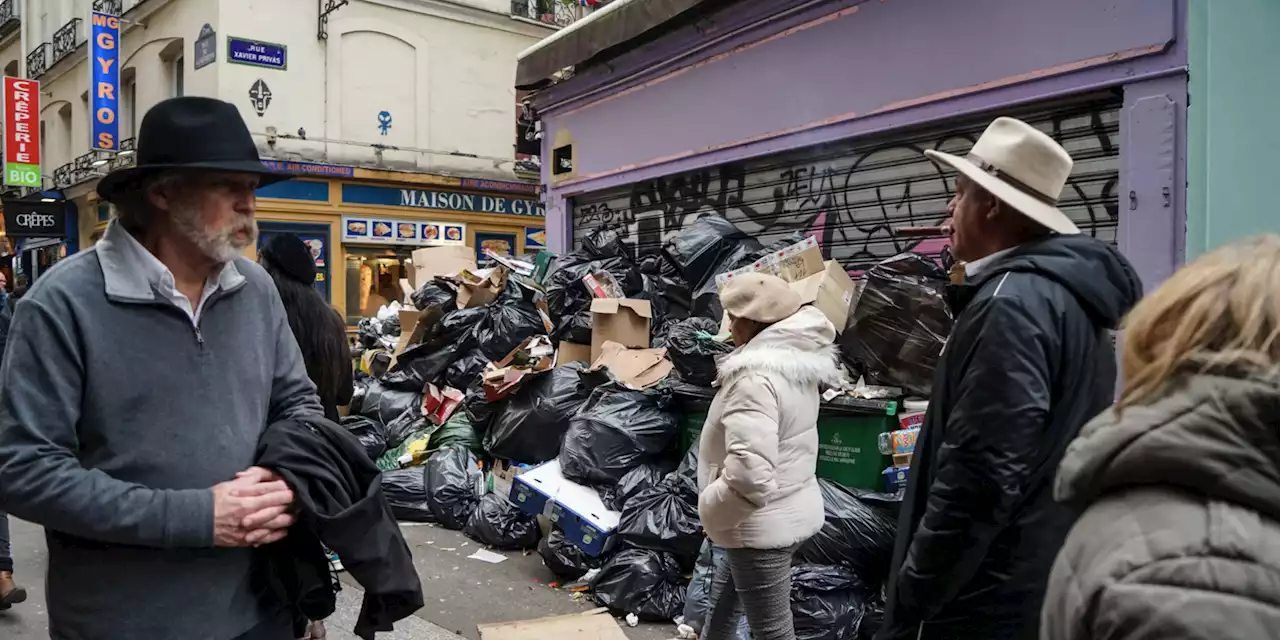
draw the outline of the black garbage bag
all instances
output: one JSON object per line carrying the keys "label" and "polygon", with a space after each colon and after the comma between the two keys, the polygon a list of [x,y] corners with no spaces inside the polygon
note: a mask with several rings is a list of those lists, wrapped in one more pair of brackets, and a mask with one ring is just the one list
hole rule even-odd
{"label": "black garbage bag", "polygon": [[475,431],[483,437],[488,433],[495,417],[503,408],[505,401],[491,403],[487,400],[483,385],[483,377],[472,380],[471,384],[467,387],[463,403],[462,409]]}
{"label": "black garbage bag", "polygon": [[506,399],[501,411],[495,417],[485,437],[484,447],[492,456],[529,464],[536,464],[556,459],[571,419],[588,399],[591,392],[582,382],[580,372],[585,368],[584,364],[575,362],[564,365],[532,377]]}
{"label": "black garbage bag", "polygon": [[397,521],[420,522],[434,522],[435,518],[429,507],[429,502],[426,488],[425,471],[422,467],[409,467],[409,468],[386,471],[381,474],[381,489]]}
{"label": "black garbage bag", "polygon": [[366,390],[359,414],[385,425],[394,421],[406,412],[415,407],[421,407],[423,396],[421,386],[415,391],[401,391],[390,388],[376,381],[371,381]]}
{"label": "black garbage bag", "polygon": [[580,344],[591,344],[591,318],[590,307],[593,297],[582,281],[582,277],[590,273],[607,272],[620,286],[627,297],[634,297],[644,292],[644,279],[634,264],[624,258],[591,259],[589,255],[581,253],[571,253],[561,257],[553,267],[546,280],[546,300],[551,319],[555,325],[554,336],[557,341],[567,341]]}
{"label": "black garbage bag", "polygon": [[406,392],[414,391],[419,392],[429,383],[436,383],[458,356],[459,345],[440,345],[433,343],[422,343],[406,349],[397,359],[395,365],[380,378],[380,382],[389,388]]}
{"label": "black garbage bag", "polygon": [[476,349],[456,359],[445,371],[443,381],[446,386],[456,389],[467,389],[476,381],[481,379],[486,367],[491,361],[480,349]]}
{"label": "black garbage bag", "polygon": [[422,413],[420,403],[406,411],[394,420],[387,424],[384,430],[388,449],[394,449],[402,444],[413,435],[428,428],[428,422]]}
{"label": "black garbage bag", "polygon": [[372,460],[376,460],[387,450],[387,441],[384,426],[369,418],[362,416],[348,416],[341,419],[341,426],[357,437],[366,452]]}
{"label": "black garbage bag", "polygon": [[484,307],[489,314],[475,327],[474,339],[479,349],[488,361],[500,361],[521,345],[524,340],[534,336],[547,334],[547,329],[541,313],[533,302],[527,299],[523,288],[513,280],[509,280],[502,295],[492,303]]}
{"label": "black garbage bag", "polygon": [[623,476],[615,487],[610,487],[602,493],[604,504],[611,510],[621,512],[633,498],[657,485],[668,474],[667,467],[660,463],[640,465],[629,471]]}
{"label": "black garbage bag", "polygon": [[865,602],[870,591],[853,571],[845,567],[802,564],[792,567],[792,581],[791,604],[794,626],[797,640],[845,640],[857,637],[863,618]]}
{"label": "black garbage bag", "polygon": [[469,519],[464,529],[464,534],[482,544],[500,550],[522,550],[535,548],[538,544],[541,533],[535,517],[523,513],[503,495],[489,494],[483,497]]}
{"label": "black garbage bag", "polygon": [[887,577],[896,531],[896,521],[861,496],[879,496],[849,489],[824,479],[818,480],[824,503],[825,523],[820,531],[800,546],[795,555],[797,562],[825,565],[843,566],[851,569],[868,584],[879,584]]}
{"label": "black garbage bag", "polygon": [[592,583],[593,594],[597,602],[617,614],[633,613],[643,621],[654,622],[669,622],[683,613],[685,594],[685,585],[681,569],[675,558],[666,553],[641,549],[624,549],[605,561]]}
{"label": "black garbage bag", "polygon": [[863,608],[863,618],[858,630],[857,640],[873,640],[883,624],[885,609],[885,601],[878,592],[873,598],[868,599]]}
{"label": "black garbage bag", "polygon": [[433,332],[432,337],[436,338],[443,344],[453,344],[462,342],[469,339],[470,334],[487,318],[488,312],[486,305],[465,309],[456,309],[445,314],[440,321],[437,331]]}
{"label": "black garbage bag", "polygon": [[538,552],[547,567],[559,580],[567,582],[577,580],[583,576],[591,569],[599,565],[596,561],[564,537],[563,532],[558,529],[553,529],[549,535],[541,539],[538,545]]}
{"label": "black garbage bag", "polygon": [[621,513],[620,520],[615,534],[619,542],[630,547],[670,552],[684,569],[691,571],[694,567],[704,536],[697,505],[698,495],[695,487],[690,488],[680,482],[678,476],[670,482],[664,481],[629,500]]}
{"label": "black garbage bag", "polygon": [[417,309],[424,310],[431,306],[439,306],[447,310],[456,309],[456,287],[443,280],[437,279],[424,284],[411,294],[411,299]]}
{"label": "black garbage bag", "polygon": [[948,282],[947,274],[933,261],[918,254],[904,253],[873,266],[867,273],[866,284],[853,310],[848,326],[838,340],[843,359],[872,384],[900,387],[915,395],[930,396],[933,374],[952,325],[952,316],[943,296]]}
{"label": "black garbage bag", "polygon": [[629,247],[625,244],[616,230],[612,229],[600,229],[586,236],[582,243],[584,251],[597,258],[619,258],[632,259],[632,253]]}
{"label": "black garbage bag", "polygon": [[695,317],[674,324],[668,336],[668,356],[681,379],[690,384],[706,387],[710,387],[715,381],[717,374],[716,357],[731,353],[735,348],[729,344],[710,339],[700,338],[700,334],[711,336],[719,334],[719,322],[706,318]]}
{"label": "black garbage bag", "polygon": [[699,288],[716,273],[716,269],[744,241],[756,242],[722,216],[712,214],[700,218],[666,240],[662,250],[667,259],[678,268],[686,281],[695,289]]}
{"label": "black garbage bag", "polygon": [[379,347],[381,337],[378,328],[378,321],[374,318],[362,318],[357,325],[357,339],[361,346],[368,350]]}
{"label": "black garbage bag", "polygon": [[453,446],[433,453],[425,466],[426,486],[429,507],[437,523],[452,530],[463,530],[479,502],[479,492],[482,474],[477,465],[477,459],[466,446]]}
{"label": "black garbage bag", "polygon": [[587,402],[570,422],[559,457],[563,475],[570,480],[590,485],[614,485],[629,471],[642,464],[655,461],[678,437],[677,415],[670,410],[670,392],[661,388],[639,391],[629,390],[615,383],[609,383],[596,388]]}

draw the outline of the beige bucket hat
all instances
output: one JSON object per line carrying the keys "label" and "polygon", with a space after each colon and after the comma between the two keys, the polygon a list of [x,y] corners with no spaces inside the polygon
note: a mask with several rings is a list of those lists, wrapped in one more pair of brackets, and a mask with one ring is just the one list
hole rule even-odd
{"label": "beige bucket hat", "polygon": [[993,121],[965,157],[927,149],[924,154],[935,162],[955,169],[1013,208],[1047,228],[1059,234],[1079,234],[1079,228],[1058,207],[1058,201],[1073,166],[1073,160],[1063,147],[1035,127],[1014,118],[1000,117]]}

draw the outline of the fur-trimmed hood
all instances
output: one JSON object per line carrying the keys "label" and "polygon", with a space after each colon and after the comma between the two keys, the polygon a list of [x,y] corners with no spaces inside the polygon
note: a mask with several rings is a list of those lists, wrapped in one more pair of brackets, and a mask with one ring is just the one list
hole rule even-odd
{"label": "fur-trimmed hood", "polygon": [[773,372],[793,381],[815,385],[839,386],[841,375],[835,343],[835,329],[822,312],[811,306],[805,306],[792,316],[768,327],[747,344],[725,357],[719,365],[718,385],[722,385],[745,373]]}

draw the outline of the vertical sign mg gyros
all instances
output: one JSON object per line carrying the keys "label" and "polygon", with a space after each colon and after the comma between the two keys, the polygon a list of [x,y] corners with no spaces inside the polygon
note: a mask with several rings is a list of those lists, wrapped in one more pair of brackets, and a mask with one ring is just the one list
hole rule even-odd
{"label": "vertical sign mg gyros", "polygon": [[94,11],[91,15],[92,30],[90,44],[92,106],[91,123],[91,149],[113,151],[118,150],[119,126],[118,120],[119,106],[118,94],[119,84],[119,17]]}
{"label": "vertical sign mg gyros", "polygon": [[37,81],[5,76],[3,80],[5,125],[4,130],[4,185],[41,188],[39,127],[37,117],[39,110],[39,85]]}

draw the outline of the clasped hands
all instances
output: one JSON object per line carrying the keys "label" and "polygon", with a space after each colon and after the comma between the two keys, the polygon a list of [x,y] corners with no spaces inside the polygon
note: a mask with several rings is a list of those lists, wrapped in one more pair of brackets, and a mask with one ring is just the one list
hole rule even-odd
{"label": "clasped hands", "polygon": [[291,508],[295,498],[293,492],[277,474],[260,467],[252,467],[237,474],[236,479],[213,486],[215,547],[256,547],[272,543],[284,538],[295,521]]}

